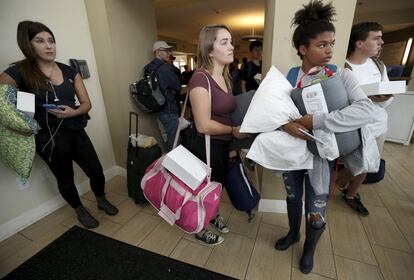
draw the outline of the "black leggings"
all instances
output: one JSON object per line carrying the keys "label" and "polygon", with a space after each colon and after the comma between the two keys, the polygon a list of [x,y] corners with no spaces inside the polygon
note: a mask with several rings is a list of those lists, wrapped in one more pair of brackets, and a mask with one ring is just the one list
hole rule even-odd
{"label": "black leggings", "polygon": [[84,129],[76,130],[66,130],[61,127],[53,139],[54,144],[50,141],[50,135],[48,131],[41,131],[36,137],[36,150],[38,154],[47,164],[55,176],[57,180],[59,191],[64,199],[74,208],[81,206],[80,198],[76,188],[74,180],[73,161],[77,163],[89,178],[91,188],[96,196],[104,196],[105,179],[102,167],[94,148],[89,138]]}

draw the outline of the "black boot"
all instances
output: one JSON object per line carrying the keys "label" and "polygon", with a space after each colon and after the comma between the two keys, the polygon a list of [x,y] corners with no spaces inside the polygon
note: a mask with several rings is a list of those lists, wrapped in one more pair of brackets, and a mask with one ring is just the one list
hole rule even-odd
{"label": "black boot", "polygon": [[278,250],[282,251],[288,249],[290,245],[294,244],[300,240],[300,230],[302,214],[302,202],[296,203],[291,203],[287,202],[287,209],[289,222],[289,226],[290,228],[288,234],[284,237],[280,239],[276,242],[275,247]]}
{"label": "black boot", "polygon": [[306,239],[304,245],[303,254],[300,261],[300,269],[302,273],[307,274],[312,271],[313,267],[313,258],[316,247],[317,244],[321,236],[324,231],[326,226],[325,225],[321,228],[320,229],[316,229],[312,228],[311,223],[307,221],[306,226]]}

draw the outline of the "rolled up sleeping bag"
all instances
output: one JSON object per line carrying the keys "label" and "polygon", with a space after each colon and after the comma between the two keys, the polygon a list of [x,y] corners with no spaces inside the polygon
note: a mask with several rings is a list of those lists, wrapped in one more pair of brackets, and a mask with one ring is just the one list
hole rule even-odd
{"label": "rolled up sleeping bag", "polygon": [[[339,75],[334,75],[329,78],[320,82],[329,112],[342,109],[350,105],[345,87]],[[335,133],[336,139],[338,146],[340,156],[348,154],[358,148],[362,144],[359,130],[360,129],[341,133]],[[303,100],[302,95],[303,88],[296,88],[292,90],[291,97],[294,103],[302,116],[307,114]],[[307,147],[312,154],[319,156],[319,153],[315,141],[307,141]]]}

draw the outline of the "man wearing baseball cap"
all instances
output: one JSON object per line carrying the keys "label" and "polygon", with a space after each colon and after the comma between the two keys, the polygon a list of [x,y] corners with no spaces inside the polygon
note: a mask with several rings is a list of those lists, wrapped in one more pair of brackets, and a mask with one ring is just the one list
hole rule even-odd
{"label": "man wearing baseball cap", "polygon": [[164,94],[166,101],[164,108],[158,113],[158,117],[161,133],[163,136],[165,143],[165,148],[166,152],[170,151],[172,148],[178,124],[179,112],[178,98],[181,90],[181,82],[179,78],[175,73],[173,67],[168,62],[170,58],[173,46],[168,45],[165,41],[156,41],[153,45],[154,58],[150,63],[145,66],[144,70],[150,72],[155,71],[158,79],[158,83],[161,91]]}

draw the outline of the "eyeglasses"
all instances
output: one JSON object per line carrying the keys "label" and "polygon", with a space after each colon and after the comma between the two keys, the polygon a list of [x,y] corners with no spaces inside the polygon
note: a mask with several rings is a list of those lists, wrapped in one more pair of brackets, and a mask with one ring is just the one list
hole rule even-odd
{"label": "eyeglasses", "polygon": [[170,49],[159,49],[159,51],[164,51],[168,53],[168,52],[172,52],[172,50]]}

